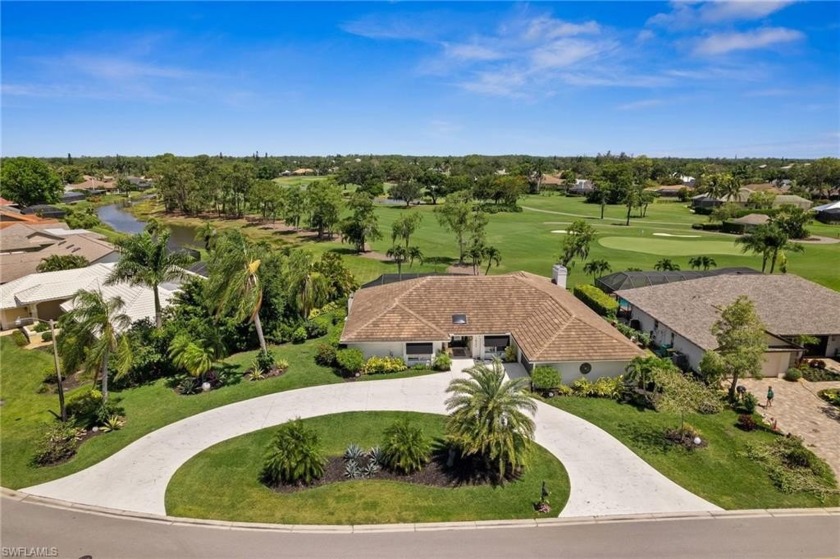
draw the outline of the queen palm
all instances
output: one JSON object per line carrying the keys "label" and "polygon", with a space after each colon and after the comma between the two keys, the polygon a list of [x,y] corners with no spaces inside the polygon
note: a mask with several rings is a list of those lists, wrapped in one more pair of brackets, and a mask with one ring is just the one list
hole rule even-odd
{"label": "queen palm", "polygon": [[491,246],[484,246],[482,257],[487,261],[487,267],[485,273],[485,275],[489,274],[489,270],[494,263],[498,267],[501,262],[501,254],[499,250],[495,247]]}
{"label": "queen palm", "polygon": [[154,234],[147,231],[116,241],[121,257],[106,280],[106,285],[122,282],[127,282],[132,285],[141,285],[150,288],[154,295],[155,321],[157,327],[161,328],[161,307],[159,291],[160,284],[165,282],[185,279],[188,275],[185,269],[193,260],[187,253],[178,251],[173,252],[168,249],[170,230],[158,228]]}
{"label": "queen palm", "polygon": [[117,358],[114,363],[118,378],[126,373],[131,366],[132,358],[131,348],[127,336],[123,334],[131,325],[131,319],[123,312],[124,302],[118,295],[107,300],[100,290],[79,290],[73,300],[73,309],[62,318],[62,332],[59,339],[59,347],[67,370],[75,370],[81,367],[85,372],[94,372],[94,384],[101,376],[101,390],[104,403],[108,398],[108,373],[112,355]]}
{"label": "queen palm", "polygon": [[169,351],[169,355],[175,365],[184,369],[192,376],[197,378],[201,377],[206,373],[211,370],[215,359],[215,354],[212,346],[199,340],[193,340],[189,334],[182,332],[175,336],[170,344]]}
{"label": "queen palm", "polygon": [[712,258],[708,256],[702,255],[704,256],[697,256],[689,258],[689,264],[692,269],[698,269],[702,268],[704,271],[709,270],[709,268],[717,266],[716,261]]}
{"label": "queen palm", "polygon": [[403,263],[408,259],[408,249],[402,245],[393,245],[385,254],[390,258],[397,264],[398,268],[398,276],[401,280],[401,271]]}
{"label": "queen palm", "polygon": [[599,259],[597,260],[593,260],[585,264],[583,269],[584,273],[591,275],[595,278],[601,278],[606,273],[611,271],[612,269],[608,261],[603,259]]}
{"label": "queen palm", "polygon": [[531,416],[537,411],[536,402],[525,392],[529,381],[524,378],[507,381],[501,361],[495,360],[490,368],[482,363],[468,370],[469,379],[456,379],[450,382],[446,391],[452,395],[444,402],[450,413],[445,431],[465,455],[479,456],[489,468],[494,468],[498,473],[500,480],[508,472],[517,470],[525,465],[534,435],[535,424]]}
{"label": "queen palm", "polygon": [[247,319],[254,323],[261,350],[266,353],[267,348],[259,315],[263,301],[263,287],[259,277],[261,258],[265,252],[265,246],[253,244],[238,231],[230,230],[217,237],[216,245],[209,262],[208,270],[209,274],[207,287],[209,300],[215,302],[217,316],[230,311],[238,321]]}

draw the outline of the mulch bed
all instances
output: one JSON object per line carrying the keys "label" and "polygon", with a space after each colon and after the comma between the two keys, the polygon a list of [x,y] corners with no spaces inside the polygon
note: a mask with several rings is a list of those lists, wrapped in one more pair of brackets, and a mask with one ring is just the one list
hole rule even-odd
{"label": "mulch bed", "polygon": [[670,429],[665,432],[665,438],[670,442],[682,446],[688,450],[692,450],[704,448],[708,446],[708,442],[702,436],[700,444],[695,444],[693,434],[683,432],[678,429]]}
{"label": "mulch bed", "polygon": [[[279,493],[294,493],[299,491],[341,482],[365,480],[388,480],[434,487],[453,488],[467,485],[471,486],[490,485],[496,484],[495,478],[472,460],[457,460],[452,468],[447,468],[446,461],[449,453],[441,451],[436,453],[430,462],[419,471],[409,474],[402,474],[393,472],[384,468],[371,477],[352,479],[345,476],[345,459],[340,456],[329,457],[322,477],[308,485],[298,484],[277,484],[270,488]],[[506,477],[508,481],[518,479],[518,474]],[[361,465],[367,464],[367,459],[363,459]]]}

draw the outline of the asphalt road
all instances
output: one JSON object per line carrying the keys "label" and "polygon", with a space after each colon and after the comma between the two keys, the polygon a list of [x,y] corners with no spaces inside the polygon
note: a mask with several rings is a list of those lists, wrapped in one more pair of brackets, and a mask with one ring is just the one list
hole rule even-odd
{"label": "asphalt road", "polygon": [[811,515],[731,517],[644,521],[635,520],[520,528],[492,528],[444,531],[336,534],[289,533],[254,529],[247,530],[176,524],[102,515],[84,511],[56,508],[4,498],[0,499],[2,556],[51,556],[67,559],[86,557],[94,559],[143,558],[291,558],[306,557],[335,559],[348,557],[381,558],[419,557],[426,558],[518,558],[523,557],[582,558],[694,558],[727,557],[772,559],[840,557],[840,515]]}

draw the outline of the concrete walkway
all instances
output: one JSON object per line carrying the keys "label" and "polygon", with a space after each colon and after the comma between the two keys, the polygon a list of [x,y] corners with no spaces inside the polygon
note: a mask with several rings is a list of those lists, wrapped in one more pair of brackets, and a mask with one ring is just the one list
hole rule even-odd
{"label": "concrete walkway", "polygon": [[[445,389],[451,379],[462,375],[461,370],[471,361],[459,360],[454,364],[455,371],[412,378],[326,385],[277,393],[217,408],[182,420],[151,433],[90,468],[64,478],[21,490],[26,493],[78,503],[141,513],[165,514],[165,492],[169,481],[178,468],[193,456],[219,442],[298,417],[305,418],[350,411],[410,411],[445,414]],[[561,517],[722,510],[672,482],[642,460],[613,437],[590,423],[541,402],[535,418],[537,424],[536,441],[559,459],[567,469],[571,483],[571,495]]]}
{"label": "concrete walkway", "polygon": [[[758,380],[754,379],[744,379],[739,382],[758,398],[759,404],[757,410],[770,424],[775,418],[778,430],[800,436],[807,446],[830,465],[838,479],[840,479],[840,410],[820,398],[817,394],[820,390],[831,388],[840,388],[840,381],[810,382],[803,379],[797,382],[791,382],[775,378]],[[771,409],[765,408],[766,396],[768,386],[773,386],[774,398]]]}

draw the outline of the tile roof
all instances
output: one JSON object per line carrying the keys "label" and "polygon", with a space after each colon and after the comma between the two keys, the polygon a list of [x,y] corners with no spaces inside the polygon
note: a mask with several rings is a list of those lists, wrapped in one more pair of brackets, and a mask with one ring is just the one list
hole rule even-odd
{"label": "tile roof", "polygon": [[757,312],[769,332],[779,336],[840,334],[840,293],[791,274],[775,275],[722,275],[653,286],[617,291],[615,294],[705,350],[710,350],[718,346],[711,332],[712,325],[719,317],[720,309],[730,304],[740,295],[746,295],[755,304]]}
{"label": "tile roof", "polygon": [[[64,236],[52,235],[43,231],[36,231],[33,238],[54,236],[55,240],[46,246],[41,245],[40,250],[24,252],[0,253],[0,283],[6,283],[36,272],[37,267],[44,258],[53,255],[79,255],[85,257],[89,262],[93,263],[106,257],[116,251],[115,247],[95,234],[90,235],[76,234]],[[0,231],[0,236],[4,237],[11,228]]]}
{"label": "tile roof", "polygon": [[[70,270],[32,274],[0,286],[0,309],[16,308],[30,304],[35,304],[46,301],[64,301],[60,307],[67,312],[73,308],[72,300],[77,291],[84,289],[90,290],[99,289],[108,298],[118,295],[122,298],[125,304],[123,311],[134,321],[146,318],[154,318],[154,295],[152,290],[141,286],[134,286],[124,283],[106,286],[105,281],[113,268],[113,264],[98,264],[88,267]],[[167,306],[177,291],[177,286],[160,286],[160,297],[162,306]]]}
{"label": "tile roof", "polygon": [[656,285],[725,274],[760,274],[759,271],[746,267],[730,267],[702,271],[696,270],[658,271],[654,270],[644,271],[628,271],[616,272],[599,278],[595,281],[596,286],[608,293],[612,293],[619,290]]}
{"label": "tile roof", "polygon": [[[643,352],[566,290],[558,287],[546,278],[523,272],[496,276],[430,276],[362,289],[355,293],[341,339],[342,343],[380,341],[447,341],[454,335],[501,334],[510,333],[530,362],[538,362],[629,360]],[[453,324],[452,314],[467,314],[467,325]]]}

